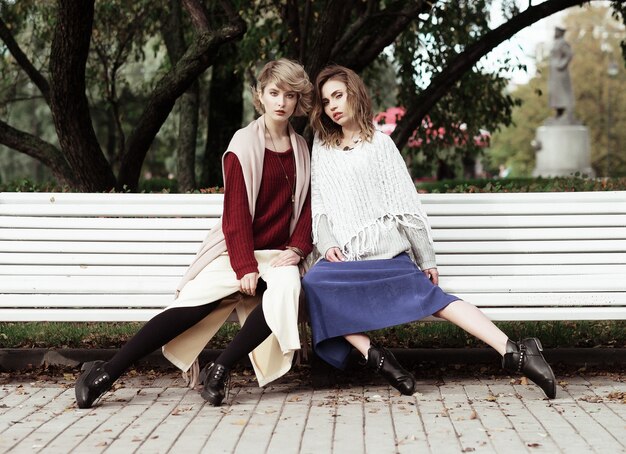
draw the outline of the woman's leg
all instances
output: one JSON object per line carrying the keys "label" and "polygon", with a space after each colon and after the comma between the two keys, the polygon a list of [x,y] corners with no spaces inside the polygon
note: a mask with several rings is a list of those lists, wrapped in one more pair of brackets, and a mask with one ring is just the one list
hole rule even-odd
{"label": "woman's leg", "polygon": [[75,388],[76,401],[79,408],[90,408],[96,400],[109,389],[117,378],[131,365],[136,361],[174,338],[207,316],[218,304],[210,303],[201,306],[172,308],[159,313],[144,325],[114,356],[109,362],[97,361],[86,363],[83,367],[84,371],[77,381]]}
{"label": "woman's leg", "polygon": [[449,304],[444,308],[434,314],[436,316],[444,319],[458,326],[486,343],[495,349],[502,357],[506,353],[506,349],[508,337],[479,309],[473,305],[463,300],[458,300]]}
{"label": "woman's leg", "polygon": [[553,372],[542,353],[543,349],[539,340],[535,338],[529,338],[516,342],[509,340],[505,334],[475,306],[462,300],[458,300],[451,303],[443,309],[434,314],[457,325],[469,333],[477,337],[498,351],[503,358],[502,367],[511,372],[523,374],[534,382],[543,390],[547,397],[552,398],[556,397],[556,380]]}
{"label": "woman's leg", "polygon": [[214,406],[219,406],[225,396],[225,385],[231,366],[251,352],[273,333],[276,337],[283,352],[300,348],[300,342],[297,325],[300,293],[301,289],[299,272],[296,266],[271,267],[269,263],[281,251],[255,251],[255,255],[261,276],[267,285],[262,301],[250,314],[240,331],[217,359],[205,367],[200,377],[204,382],[204,387],[201,393],[202,397]]}
{"label": "woman's leg", "polygon": [[158,314],[146,323],[104,366],[113,382],[129,367],[135,362],[165,344],[197,323],[208,315],[218,306],[219,302],[215,302],[195,307],[177,307],[166,310]]}
{"label": "woman's leg", "polygon": [[355,348],[363,355],[363,357],[367,359],[368,355],[368,352],[370,348],[371,344],[370,338],[367,335],[360,333],[356,334],[345,335],[344,338]]}

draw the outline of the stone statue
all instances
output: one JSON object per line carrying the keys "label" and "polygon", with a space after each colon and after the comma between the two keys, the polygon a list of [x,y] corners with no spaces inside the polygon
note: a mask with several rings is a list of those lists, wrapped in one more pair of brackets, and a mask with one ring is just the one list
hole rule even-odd
{"label": "stone statue", "polygon": [[563,124],[571,124],[575,123],[573,116],[574,97],[568,67],[573,55],[570,45],[564,40],[565,29],[560,27],[555,27],[554,43],[550,55],[550,69],[548,83],[549,106],[555,110],[555,116],[551,121]]}
{"label": "stone statue", "polygon": [[537,130],[535,138],[531,144],[536,152],[535,168],[533,172],[533,176],[549,177],[579,175],[594,176],[590,158],[590,138],[588,129],[573,117],[574,97],[568,67],[573,55],[570,45],[564,39],[565,29],[556,26],[553,45],[550,56],[550,70],[548,82],[548,88],[549,106],[555,110],[555,115],[547,119]]}

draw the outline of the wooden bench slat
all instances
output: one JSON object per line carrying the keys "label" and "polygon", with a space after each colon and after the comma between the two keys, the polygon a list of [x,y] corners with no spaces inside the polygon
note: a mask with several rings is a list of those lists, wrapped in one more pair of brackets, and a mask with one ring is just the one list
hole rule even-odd
{"label": "wooden bench slat", "polygon": [[551,240],[543,241],[540,240],[536,241],[470,241],[464,242],[456,241],[446,242],[444,241],[435,243],[435,249],[436,253],[453,253],[457,252],[472,253],[554,253],[572,252],[574,253],[585,252],[626,252],[626,240],[571,240],[557,241]]}
{"label": "wooden bench slat", "polygon": [[19,280],[12,276],[0,276],[0,292],[17,294],[22,293],[48,293],[87,294],[97,293],[112,294],[119,293],[172,294],[180,279],[179,277],[165,276],[121,276],[23,276]]}
{"label": "wooden bench slat", "polygon": [[92,242],[99,241],[104,243],[117,242],[152,242],[156,241],[163,242],[193,242],[199,245],[203,241],[207,234],[206,230],[170,230],[166,229],[154,230],[120,230],[98,229],[71,229],[47,229],[44,233],[39,229],[15,229],[1,232],[0,240],[39,241],[61,241]]}
{"label": "wooden bench slat", "polygon": [[[623,320],[623,308],[597,307],[579,307],[577,308],[488,308],[482,309],[488,317],[496,321],[506,321],[577,320]],[[45,312],[45,320],[53,322],[118,322],[147,321],[159,313],[161,309],[83,309],[56,309]],[[41,319],[42,312],[38,309],[20,309],[0,309],[0,320],[14,322],[26,322]]]}
{"label": "wooden bench slat", "polygon": [[88,241],[82,242],[58,241],[0,241],[0,251],[10,253],[14,252],[37,253],[56,253],[60,254],[73,253],[94,253],[123,254],[127,253],[134,254],[191,254],[197,252],[200,246],[199,241],[189,242],[116,242],[113,237],[110,242],[92,242]]}
{"label": "wooden bench slat", "polygon": [[[118,217],[185,217],[206,216],[219,217],[223,213],[220,205],[207,204],[189,205],[191,204],[169,205],[148,204],[126,205],[113,205],[97,203],[90,203],[85,205],[45,205],[35,207],[39,216],[76,216],[97,217],[101,216]],[[0,215],[9,216],[32,216],[34,208],[32,205],[12,205],[0,204]]]}
{"label": "wooden bench slat", "polygon": [[[110,242],[113,238],[116,242],[131,241],[137,242],[152,241],[183,242],[202,242],[206,235],[206,230],[188,230],[150,229],[146,230],[136,229],[89,229],[72,227],[64,229],[47,229],[43,232],[39,229],[28,228],[3,230],[0,234],[0,240],[73,241],[99,241]],[[435,241],[467,241],[490,240],[496,241],[511,240],[534,240],[538,238],[545,240],[626,239],[626,227],[597,227],[595,228],[540,228],[476,229],[458,229],[450,228],[433,230],[433,237]]]}
{"label": "wooden bench slat", "polygon": [[127,276],[182,276],[186,269],[186,265],[174,266],[160,266],[148,265],[140,266],[136,265],[132,266],[121,265],[111,266],[103,266],[95,265],[91,266],[79,265],[6,265],[0,264],[0,275],[11,276],[65,276],[69,275],[100,276],[122,275]]}
{"label": "wooden bench slat", "polygon": [[568,214],[572,215],[605,214],[623,214],[626,210],[626,202],[598,202],[593,204],[571,203],[549,204],[536,204],[532,203],[528,204],[520,203],[512,204],[508,203],[492,204],[435,204],[424,206],[425,210],[428,215],[437,215],[441,216],[450,215],[507,215],[537,215]]}
{"label": "wooden bench slat", "polygon": [[143,218],[110,218],[94,217],[90,218],[72,217],[46,217],[22,216],[18,217],[6,216],[0,216],[0,228],[11,229],[27,228],[40,229],[66,229],[70,228],[79,229],[130,229],[153,230],[165,229],[172,230],[202,230],[206,234],[208,230],[217,224],[218,219],[214,217],[174,218],[161,218],[157,217]]}
{"label": "wooden bench slat", "polygon": [[[10,307],[35,308],[69,308],[78,306],[89,308],[165,308],[174,300],[174,292],[155,294],[109,293],[80,294],[75,297],[70,297],[66,294],[43,293],[39,294],[0,294],[0,307],[6,308]],[[498,307],[594,307],[608,306],[626,308],[626,294],[618,292],[583,292],[523,293],[465,293],[459,292],[455,295],[481,308]]]}
{"label": "wooden bench slat", "polygon": [[581,265],[594,264],[622,264],[626,263],[626,254],[618,252],[594,253],[596,252],[582,253],[506,253],[489,253],[477,254],[441,253],[437,254],[437,261],[438,265],[455,265],[464,266],[487,265],[539,265],[562,264],[577,264]]}
{"label": "wooden bench slat", "polygon": [[612,239],[626,239],[626,227],[598,227],[592,228],[584,227],[582,228],[521,228],[491,229],[487,228],[481,229],[458,229],[450,228],[433,230],[433,241],[520,241],[535,240],[539,238],[543,241],[548,240],[576,240],[599,239],[605,240]]}
{"label": "wooden bench slat", "polygon": [[601,264],[569,265],[558,264],[556,265],[541,265],[535,264],[533,265],[473,265],[469,266],[465,265],[439,265],[438,269],[441,277],[457,276],[501,276],[505,275],[512,276],[558,275],[577,275],[583,272],[586,274],[622,274],[626,277],[626,264]]}
{"label": "wooden bench slat", "polygon": [[[511,292],[516,293],[527,293],[545,292],[550,293],[575,291],[580,292],[593,292],[618,291],[623,288],[623,274],[617,274],[595,275],[591,278],[585,274],[577,275],[538,275],[531,278],[527,276],[452,276],[440,279],[439,285],[446,291],[452,293],[462,292],[467,293],[473,292],[480,293],[484,292],[503,293]],[[581,269],[581,273],[585,270]]]}
{"label": "wooden bench slat", "polygon": [[[623,274],[594,275],[591,279],[586,273],[577,275],[540,275],[531,277],[525,276],[450,276],[441,278],[440,285],[445,291],[452,293],[482,293],[486,292],[499,293],[532,293],[543,292],[552,293],[576,291],[581,292],[604,292],[617,291],[623,287]],[[23,276],[18,279],[13,276],[0,276],[0,293],[71,293],[145,293],[149,294],[172,293],[179,281],[178,276],[133,276],[116,275],[112,276]]]}
{"label": "wooden bench slat", "polygon": [[585,216],[575,215],[485,215],[477,216],[469,214],[464,216],[453,215],[447,216],[428,215],[429,223],[434,230],[449,228],[465,229],[484,228],[522,228],[561,227],[626,227],[626,214],[598,214]]}
{"label": "wooden bench slat", "polygon": [[83,254],[68,254],[49,254],[20,252],[12,253],[0,253],[0,263],[13,264],[33,265],[37,264],[48,265],[77,265],[81,266],[96,265],[183,265],[187,266],[192,262],[195,252],[194,250],[194,254]]}
{"label": "wooden bench slat", "polygon": [[549,204],[566,202],[589,203],[593,204],[600,200],[607,202],[626,202],[626,191],[583,191],[581,192],[538,192],[516,193],[448,193],[444,194],[428,193],[420,194],[420,198],[423,204],[454,204],[458,203],[471,204],[478,204],[504,202],[509,204],[528,203],[545,203]]}
{"label": "wooden bench slat", "polygon": [[[555,240],[521,241],[443,241],[435,242],[435,250],[437,254],[454,253],[555,253],[570,252],[574,253],[587,252],[626,252],[626,240],[609,240],[567,240],[559,241]],[[65,241],[0,241],[0,251],[7,253],[15,252],[36,253],[108,253],[112,254],[121,253],[149,253],[178,254],[195,253],[201,244],[197,241],[189,242],[156,242],[152,241],[140,242],[116,242],[113,237],[110,242],[103,242],[81,241],[77,242]]]}
{"label": "wooden bench slat", "polygon": [[183,204],[194,204],[205,203],[210,204],[223,205],[223,194],[178,194],[156,193],[139,194],[135,193],[70,193],[28,192],[19,193],[13,192],[1,192],[2,204],[6,203],[23,204],[79,204],[83,205],[91,202],[117,205],[122,204],[144,204],[149,203],[162,205]]}

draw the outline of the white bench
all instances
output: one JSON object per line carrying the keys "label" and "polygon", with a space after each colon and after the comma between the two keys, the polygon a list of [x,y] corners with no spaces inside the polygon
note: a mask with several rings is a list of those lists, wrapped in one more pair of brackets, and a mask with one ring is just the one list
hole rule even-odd
{"label": "white bench", "polygon": [[[205,236],[222,212],[223,196],[214,194],[134,194],[0,193],[0,321],[145,321],[170,303],[177,283]],[[422,199],[433,229],[442,288],[481,307],[493,320],[567,320],[626,319],[626,196],[625,192],[460,194],[423,194]]]}

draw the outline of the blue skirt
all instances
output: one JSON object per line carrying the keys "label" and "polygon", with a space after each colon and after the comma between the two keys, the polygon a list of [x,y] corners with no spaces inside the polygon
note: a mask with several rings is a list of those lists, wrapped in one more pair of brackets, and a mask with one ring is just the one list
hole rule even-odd
{"label": "blue skirt", "polygon": [[336,368],[345,369],[352,346],[344,339],[344,335],[364,332],[398,325],[419,320],[433,314],[459,298],[445,292],[431,282],[419,268],[413,263],[407,254],[403,253],[391,259],[339,262],[329,262],[323,259],[307,272],[302,281],[307,303],[312,330],[313,347],[317,355]]}

